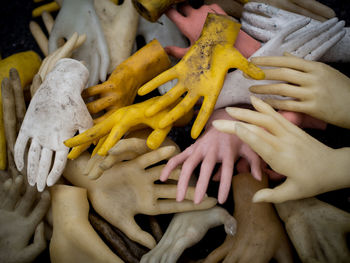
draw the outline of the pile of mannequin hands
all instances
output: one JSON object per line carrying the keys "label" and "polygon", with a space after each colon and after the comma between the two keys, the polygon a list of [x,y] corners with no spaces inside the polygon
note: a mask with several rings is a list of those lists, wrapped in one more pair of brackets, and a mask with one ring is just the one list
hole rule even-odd
{"label": "pile of mannequin hands", "polygon": [[[151,250],[136,258],[142,262],[176,262],[186,249],[199,242],[210,228],[223,225],[227,236],[223,244],[210,253],[205,262],[253,261],[257,256],[265,262],[273,259],[293,262],[291,240],[301,260],[326,261],[330,258],[340,261],[350,257],[343,234],[349,232],[350,214],[315,199],[316,195],[350,186],[349,171],[350,148],[332,149],[305,132],[304,128],[326,129],[327,123],[350,130],[350,79],[335,69],[321,62],[349,61],[348,31],[331,10],[313,0],[303,1],[295,0],[250,2],[242,5],[241,1],[206,1],[198,10],[185,3],[171,6],[183,1],[126,0],[120,6],[108,0],[57,1],[61,8],[54,22],[46,12],[42,16],[50,38],[42,45],[47,55],[32,83],[32,97],[27,110],[17,110],[17,124],[11,123],[11,117],[4,117],[8,154],[8,173],[17,174],[0,185],[0,208],[3,212],[2,221],[10,225],[11,218],[17,218],[11,225],[12,234],[24,239],[8,238],[8,246],[0,256],[6,262],[17,253],[18,261],[32,260],[45,248],[43,218],[50,200],[46,186],[51,187],[53,228],[50,251],[51,262],[120,262],[127,259],[114,253],[103,241],[89,222],[89,205],[112,227],[119,229],[128,239]],[[139,226],[134,217],[137,213],[151,216],[176,213],[158,244],[154,237]],[[173,127],[187,125],[195,115],[190,137],[197,140],[182,152],[167,136]],[[12,106],[7,99],[19,90],[9,91],[5,80],[2,86],[4,116]],[[225,204],[232,188],[235,207],[233,216],[215,203]],[[217,199],[206,195],[211,179],[219,183]],[[136,95],[143,96],[158,88],[161,94],[134,104]],[[136,52],[133,43],[137,35],[143,37],[146,44]],[[320,227],[337,221],[339,225],[326,232]],[[29,218],[29,228],[20,235],[16,231],[25,227],[24,218]],[[241,12],[231,12],[228,2],[237,7]],[[192,175],[199,164],[200,168],[197,180]],[[269,180],[280,185],[269,189]],[[196,104],[201,106],[197,114],[193,109]],[[91,156],[85,150],[94,146]],[[42,195],[35,195],[34,185]],[[6,238],[7,232],[0,230],[0,234]],[[278,217],[285,222],[286,232]],[[325,242],[315,242],[321,236]],[[321,217],[322,211],[330,214]],[[306,237],[302,232],[312,233]],[[220,165],[214,174],[216,164]]]}

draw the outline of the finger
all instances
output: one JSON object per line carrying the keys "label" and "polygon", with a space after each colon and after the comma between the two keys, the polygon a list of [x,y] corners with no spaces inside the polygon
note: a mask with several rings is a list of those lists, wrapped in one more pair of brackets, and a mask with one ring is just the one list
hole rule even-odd
{"label": "finger", "polygon": [[41,194],[40,199],[38,203],[37,203],[35,207],[32,211],[28,218],[28,219],[31,223],[35,225],[42,221],[48,210],[51,203],[51,201],[50,194],[48,190],[46,190],[42,193]]}
{"label": "finger", "polygon": [[149,136],[147,140],[147,145],[150,149],[154,150],[158,148],[164,141],[167,136],[167,135],[171,129],[171,126],[169,126],[162,129],[155,129]]}
{"label": "finger", "polygon": [[[210,98],[205,96],[200,110],[195,120],[191,130],[191,137],[194,139],[198,138],[202,130],[207,122],[213,111],[216,102],[217,96]],[[192,100],[193,104],[193,105],[188,105],[188,112],[194,105],[197,100],[198,102],[199,97],[196,98]],[[188,94],[186,97],[189,96]]]}
{"label": "finger", "polygon": [[166,46],[164,49],[168,55],[172,56],[176,58],[180,59],[188,52],[189,48],[185,48],[174,46]]}
{"label": "finger", "polygon": [[69,153],[67,157],[68,159],[73,160],[77,158],[90,147],[91,143],[89,141],[88,143],[79,145],[80,146],[73,147],[71,151]]}
{"label": "finger", "polygon": [[164,182],[165,181],[167,180],[170,174],[177,166],[181,164],[189,157],[190,151],[191,150],[189,150],[191,146],[181,153],[173,157],[168,161],[166,165],[162,170],[160,177],[160,180]]}
{"label": "finger", "polygon": [[276,69],[264,69],[266,79],[271,80],[276,80],[288,82],[291,84],[299,85],[302,86],[307,84],[309,79],[309,76],[305,73],[293,69],[287,68],[278,68]]}
{"label": "finger", "polygon": [[47,176],[48,176],[49,170],[51,166],[52,156],[52,150],[48,149],[49,148],[44,147],[41,152],[40,160],[39,165],[38,171],[37,178],[36,182],[38,191],[41,192],[45,189]]}
{"label": "finger", "polygon": [[47,178],[47,186],[49,186],[49,187],[54,185],[60,177],[65,167],[67,161],[68,149],[67,150],[57,151],[55,152],[54,163],[52,168]]}
{"label": "finger", "polygon": [[208,197],[203,200],[200,204],[195,205],[192,201],[189,200],[185,200],[181,202],[177,202],[174,200],[158,200],[157,203],[158,213],[163,214],[176,213],[190,211],[207,209],[213,207],[216,203],[216,199],[214,198]]}
{"label": "finger", "polygon": [[314,50],[305,56],[304,59],[309,60],[317,60],[323,56],[326,52],[343,38],[347,31],[343,30],[340,32],[339,32],[328,40],[324,42],[320,42],[318,43],[323,43],[316,49]]}
{"label": "finger", "polygon": [[253,154],[251,154],[248,156],[245,155],[244,157],[248,160],[250,167],[250,171],[253,177],[257,180],[261,181],[262,179],[261,162],[261,160],[259,156],[255,153]]}
{"label": "finger", "polygon": [[243,18],[244,19],[241,19],[242,26],[242,30],[252,36],[256,39],[263,42],[263,43],[267,42],[273,38],[273,35],[271,31],[268,31],[252,25],[250,24]]}
{"label": "finger", "polygon": [[275,21],[268,17],[267,17],[253,13],[247,12],[246,11],[242,13],[242,18],[240,19],[244,19],[244,21],[250,25],[259,27],[259,28],[263,27],[263,30],[269,30],[267,31],[276,30],[276,29],[277,26]]}
{"label": "finger", "polygon": [[24,132],[20,132],[18,135],[15,145],[14,150],[15,163],[18,170],[18,171],[22,171],[24,167],[24,153],[29,137],[23,134],[25,134]]}
{"label": "finger", "polygon": [[15,100],[12,88],[10,82],[8,78],[3,78],[1,85],[2,107],[2,109],[0,109],[3,113],[3,118],[5,133],[7,147],[7,151],[14,152],[14,147],[16,140],[17,135],[16,128],[16,117]]}
{"label": "finger", "polygon": [[177,187],[177,196],[176,201],[180,202],[180,201],[184,200],[189,182],[194,170],[200,162],[202,160],[203,154],[195,152],[193,153],[191,153],[191,154],[183,164],[178,182]]}
{"label": "finger", "polygon": [[44,222],[41,222],[36,228],[34,234],[34,238],[33,243],[27,246],[19,252],[19,253],[16,257],[19,263],[20,262],[30,262],[34,261],[37,256],[45,250],[46,246],[46,242],[44,232]]}
{"label": "finger", "polygon": [[16,211],[23,216],[27,216],[27,215],[32,207],[32,206],[36,199],[37,193],[37,192],[36,188],[31,186],[28,184],[26,184],[26,191],[25,193],[19,202],[19,203],[16,208]]}
{"label": "finger", "polygon": [[43,22],[48,33],[50,35],[51,32],[54,24],[54,20],[50,13],[47,11],[43,11],[41,15],[43,20]]}
{"label": "finger", "polygon": [[[122,138],[129,129],[130,127],[121,121],[115,125],[110,132],[108,136],[99,149],[98,148],[97,154],[103,156],[107,155],[108,151]],[[104,122],[100,123],[103,125]],[[96,146],[99,147],[99,146],[100,145]]]}
{"label": "finger", "polygon": [[107,86],[103,84],[99,84],[94,86],[93,86],[86,88],[88,89],[83,90],[82,95],[83,98],[88,98],[99,94],[103,92],[109,92],[114,88],[111,86]]}
{"label": "finger", "polygon": [[[177,85],[156,100],[153,105],[152,105],[146,110],[145,115],[148,117],[155,115],[158,112],[166,108],[175,103],[178,99],[186,90],[181,84],[177,84]],[[169,125],[164,125],[167,126]]]}
{"label": "finger", "polygon": [[[167,185],[161,184],[163,185],[155,185],[154,189],[154,193],[157,198],[160,199],[175,199],[176,197],[177,188],[176,185]],[[185,197],[186,200],[192,200],[194,199],[194,195],[195,189],[192,187],[190,187],[187,191]]]}
{"label": "finger", "polygon": [[232,183],[232,177],[233,173],[234,163],[236,156],[225,156],[222,162],[222,166],[221,167],[222,169],[220,181],[218,196],[218,201],[221,205],[222,204],[227,200]]}
{"label": "finger", "polygon": [[105,160],[105,161],[112,156],[116,156],[116,157],[125,152],[132,151],[136,152],[140,155],[145,153],[149,151],[145,139],[135,138],[128,138],[121,140],[113,147],[108,151],[109,155]]}
{"label": "finger", "polygon": [[206,191],[208,187],[209,181],[216,163],[216,155],[215,157],[216,152],[208,152],[204,158],[202,163],[201,165],[200,174],[197,182],[196,187],[194,202],[195,204],[199,204],[201,202],[205,195]]}
{"label": "finger", "polygon": [[[311,62],[305,61],[304,59],[296,57],[278,56],[272,56],[268,57],[255,57],[250,60],[255,64],[259,66],[273,67],[284,68],[294,69],[299,71],[302,72],[310,72],[314,70],[314,64]],[[269,71],[264,70],[265,74],[265,79],[270,79],[269,76]]]}
{"label": "finger", "polygon": [[12,179],[12,183],[8,191],[7,190],[7,195],[2,205],[2,209],[10,211],[12,211],[15,207],[17,203],[20,196],[20,191],[23,184],[23,176],[17,176],[16,178]]}
{"label": "finger", "polygon": [[53,27],[53,28],[48,40],[48,54],[50,54],[54,52],[54,51],[58,49],[59,39],[63,38],[63,37],[60,33],[59,35],[59,31],[58,27]]}
{"label": "finger", "polygon": [[305,99],[309,97],[310,93],[307,89],[298,87],[298,86],[286,84],[287,83],[280,83],[278,84],[270,84],[264,85],[252,86],[248,89],[253,93],[262,94],[268,94],[277,95],[295,98],[300,100]]}
{"label": "finger", "polygon": [[48,56],[49,53],[48,48],[48,40],[46,36],[42,30],[41,29],[38,23],[34,22],[35,21],[30,21],[29,26],[31,32],[34,38],[40,49],[43,53],[45,57]]}
{"label": "finger", "polygon": [[307,9],[308,10],[312,10],[312,12],[322,17],[326,18],[330,18],[335,17],[336,14],[335,13],[331,8],[317,1],[311,0],[293,0],[294,3]]}
{"label": "finger", "polygon": [[37,177],[39,165],[41,150],[41,146],[36,139],[32,139],[32,141],[29,149],[28,158],[27,171],[28,181],[31,186],[34,186],[37,180]]}
{"label": "finger", "polygon": [[257,191],[254,195],[252,200],[254,203],[261,202],[266,202],[281,203],[286,201],[299,199],[304,197],[308,197],[310,196],[305,196],[303,195],[295,184],[291,183],[289,178],[287,178],[287,180],[280,185],[276,187],[273,189],[264,189]]}
{"label": "finger", "polygon": [[86,105],[90,113],[97,113],[115,104],[118,99],[119,98],[115,96],[111,96],[107,95],[108,96],[103,97],[91,102],[87,103]]}
{"label": "finger", "polygon": [[134,160],[134,162],[136,162],[140,168],[144,169],[161,161],[169,158],[172,157],[176,150],[175,146],[165,146],[153,151],[146,153],[139,157]]}
{"label": "finger", "polygon": [[177,78],[177,75],[175,67],[173,67],[162,73],[148,82],[144,85],[138,90],[138,95],[142,96],[152,91],[163,84],[169,81],[170,80]]}
{"label": "finger", "polygon": [[89,79],[88,86],[92,86],[97,84],[99,80],[99,74],[100,58],[98,52],[91,54],[90,61],[85,61],[88,63],[90,74]]}
{"label": "finger", "polygon": [[102,82],[106,81],[106,77],[107,75],[108,69],[110,62],[110,57],[108,52],[108,48],[106,44],[103,40],[103,34],[102,37],[97,38],[98,42],[97,48],[99,55],[100,58],[99,63],[100,61],[99,68],[99,78],[101,82]]}
{"label": "finger", "polygon": [[169,8],[165,13],[166,15],[179,29],[187,38],[189,38],[188,31],[188,18],[187,18],[180,13],[174,8]]}
{"label": "finger", "polygon": [[21,83],[20,78],[18,71],[14,68],[10,68],[10,80],[14,95],[16,108],[15,106],[16,111],[17,125],[17,132],[18,132],[20,128],[24,118],[26,112],[26,108],[23,90]]}
{"label": "finger", "polygon": [[265,102],[272,106],[274,108],[282,110],[291,111],[297,112],[308,113],[308,111],[305,103],[299,101],[289,100],[282,100],[270,99],[266,99]]}
{"label": "finger", "polygon": [[[283,10],[279,8],[264,3],[256,2],[248,2],[248,3],[244,5],[244,12],[249,11],[247,12],[255,13],[268,17],[274,17],[279,15]],[[243,12],[242,15],[243,17]]]}

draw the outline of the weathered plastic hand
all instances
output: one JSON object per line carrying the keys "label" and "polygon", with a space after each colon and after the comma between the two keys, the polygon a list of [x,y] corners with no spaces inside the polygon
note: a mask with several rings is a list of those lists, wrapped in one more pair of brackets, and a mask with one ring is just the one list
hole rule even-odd
{"label": "weathered plastic hand", "polygon": [[159,112],[155,115],[151,117],[145,117],[145,110],[158,101],[160,97],[154,97],[143,102],[121,108],[113,113],[108,117],[83,133],[65,141],[64,144],[69,147],[72,147],[92,142],[108,134],[107,138],[98,145],[97,154],[104,156],[122,137],[125,133],[131,129],[138,129],[143,128],[146,126],[150,127],[155,130],[148,136],[147,145],[150,149],[155,149],[159,147],[166,137],[172,127],[172,124],[163,128],[159,128],[159,120],[165,117],[170,110],[170,107]]}
{"label": "weathered plastic hand", "polygon": [[[45,191],[38,197],[36,189],[25,183],[21,175],[0,183],[0,261],[4,263],[29,262],[33,262],[36,257],[46,248],[46,242],[44,236],[44,225],[42,221],[49,208],[50,202],[50,197],[49,192]],[[21,195],[24,187],[25,193]]]}
{"label": "weathered plastic hand", "polygon": [[153,262],[160,262],[175,263],[181,255],[185,249],[194,245],[202,239],[209,229],[224,224],[225,226],[225,230],[227,234],[233,236],[236,232],[236,220],[223,208],[215,206],[215,207],[205,210],[188,212],[175,214],[162,238],[156,247],[142,257],[140,263]]}
{"label": "weathered plastic hand", "polygon": [[[241,21],[242,25],[242,29],[255,38],[263,42],[266,42],[272,38],[282,30],[290,23],[303,17],[303,16],[280,9],[269,5],[258,3],[249,3],[244,6],[244,10]],[[334,45],[330,47],[320,59],[321,61],[332,62],[344,62],[350,60],[350,54],[348,46],[350,39],[350,28],[345,28],[346,34],[339,36],[339,41]],[[320,24],[320,22],[312,19],[308,25],[290,35],[289,37],[294,38],[306,31],[308,31],[310,27]],[[326,39],[321,41],[322,45],[328,45],[332,42]],[[338,30],[335,26],[333,30]]]}
{"label": "weathered plastic hand", "polygon": [[[188,5],[181,6],[181,11],[185,14],[183,15],[174,8],[170,8],[166,13],[166,14],[176,25],[181,31],[189,40],[191,46],[197,41],[203,28],[206,18],[208,13],[212,13],[224,15],[228,15],[221,8],[218,4],[213,4],[211,5],[202,5],[199,9],[195,9]],[[240,30],[236,41],[234,45],[242,54],[246,58],[250,57],[255,51],[259,49],[261,45],[258,41],[254,39],[244,32],[245,31]],[[190,47],[185,48],[177,46],[176,43],[172,43],[172,46],[166,46],[165,49],[167,53],[173,56],[178,58],[182,58],[189,49]]]}
{"label": "weathered plastic hand", "polygon": [[132,0],[135,8],[141,16],[142,16],[147,20],[151,22],[156,22],[167,9],[171,7],[171,5],[175,4],[186,1],[184,0]]}
{"label": "weathered plastic hand", "polygon": [[258,57],[252,59],[257,65],[275,67],[274,69],[265,69],[265,78],[269,80],[279,80],[285,82],[283,83],[254,86],[250,88],[251,92],[262,94],[271,94],[289,97],[293,99],[282,100],[272,99],[266,100],[269,104],[275,108],[291,111],[302,112],[327,122],[341,127],[350,129],[350,118],[349,114],[350,108],[349,102],[350,98],[350,79],[337,70],[323,63],[319,62],[309,61],[299,58],[287,56],[281,57]]}
{"label": "weathered plastic hand", "polygon": [[[141,229],[134,220],[135,214],[142,214],[155,215],[160,214],[182,212],[201,209],[206,209],[212,207],[216,204],[216,199],[212,198],[207,198],[199,205],[194,205],[192,201],[194,192],[193,188],[189,189],[186,198],[188,200],[179,203],[174,200],[176,193],[176,185],[168,184],[154,184],[159,178],[160,173],[164,165],[160,165],[147,169],[146,168],[161,161],[169,158],[177,152],[175,146],[167,146],[142,155],[130,161],[122,162],[115,165],[110,169],[105,171],[103,175],[96,180],[91,180],[83,174],[89,158],[87,153],[82,154],[79,158],[74,161],[68,161],[67,167],[63,175],[74,185],[86,188],[88,192],[89,199],[96,212],[106,219],[110,223],[122,231],[131,239],[149,248],[153,248],[156,243],[152,236]],[[170,177],[175,180],[178,179],[179,170]]]}
{"label": "weathered plastic hand", "polygon": [[211,114],[223,84],[226,73],[229,68],[236,67],[256,79],[261,79],[264,77],[261,70],[246,60],[233,46],[239,31],[240,26],[228,17],[209,13],[200,38],[190,49],[180,62],[176,65],[158,76],[140,88],[138,92],[139,95],[144,95],[158,87],[160,85],[172,79],[178,78],[178,84],[174,87],[146,110],[146,116],[151,116],[163,109],[174,103],[183,93],[187,92],[185,98],[170,111],[159,123],[159,128],[165,128],[188,112],[202,96],[204,99],[203,104],[191,130],[191,134],[192,138],[197,138]]}
{"label": "weathered plastic hand", "polygon": [[290,201],[275,205],[279,215],[286,225],[287,232],[296,249],[300,258],[304,262],[345,262],[350,258],[350,254],[346,240],[346,236],[350,231],[350,214],[333,206],[314,198],[310,198],[294,201]]}
{"label": "weathered plastic hand", "polygon": [[[332,19],[320,24],[310,27],[303,33],[291,38],[290,36],[307,25],[310,20],[307,18],[302,18],[298,20],[290,22],[284,29],[280,31],[260,49],[252,55],[252,57],[265,56],[278,56],[283,55],[284,52],[288,52],[300,57],[310,60],[317,60],[328,50],[330,46],[335,44],[339,39],[343,33],[343,22],[337,22],[337,18]],[[261,81],[257,81],[245,78],[240,72],[234,72],[228,73],[226,79],[215,106],[215,108],[221,108],[240,103],[250,103],[250,97],[252,94],[249,90],[250,86],[254,85],[276,83],[268,80]],[[272,95],[260,95],[259,98],[277,98]],[[320,45],[319,42],[324,43],[324,45]],[[282,97],[278,97],[279,99],[283,99]]]}
{"label": "weathered plastic hand", "polygon": [[234,120],[222,109],[214,111],[208,122],[208,126],[202,136],[193,144],[184,151],[170,159],[162,172],[160,177],[161,181],[166,181],[171,172],[178,166],[183,163],[178,184],[177,193],[177,201],[182,201],[185,196],[188,184],[194,170],[200,162],[202,162],[199,177],[196,185],[196,189],[194,199],[194,203],[200,203],[205,194],[216,163],[222,163],[221,167],[215,177],[220,177],[220,185],[218,195],[218,199],[219,203],[225,203],[231,187],[231,181],[235,162],[241,157],[246,158],[251,166],[252,174],[256,179],[261,180],[260,159],[258,155],[246,144],[235,135],[222,133],[217,130],[211,125],[212,121],[219,119]]}
{"label": "weathered plastic hand", "polygon": [[234,0],[204,0],[204,4],[210,5],[211,4],[216,4],[220,6],[227,14],[234,17],[238,19],[241,17],[243,11],[243,7],[242,3],[239,2]]}
{"label": "weathered plastic hand", "polygon": [[166,53],[160,43],[155,39],[117,66],[106,82],[89,88],[84,90],[82,94],[83,98],[88,98],[92,96],[100,95],[101,98],[91,102],[87,103],[87,107],[91,113],[97,113],[104,109],[115,110],[132,104],[136,95],[138,89],[142,85],[170,67],[170,61]]}
{"label": "weathered plastic hand", "polygon": [[[92,119],[80,94],[87,82],[88,78],[88,70],[82,63],[75,60],[66,58],[59,61],[35,94],[31,101],[21,127],[14,149],[14,157],[17,168],[20,172],[24,167],[24,155],[28,141],[31,140],[28,156],[27,169],[28,180],[31,186],[37,184],[38,191],[43,191],[45,185],[52,186],[59,178],[65,166],[66,161],[69,148],[62,143],[75,134],[77,130],[82,131],[92,126]],[[51,169],[53,153],[54,155],[54,162]]]}
{"label": "weathered plastic hand", "polygon": [[335,13],[332,9],[316,0],[254,0],[250,2],[256,2],[263,3],[277,7],[298,14],[315,19],[320,21],[324,21],[330,18],[335,17]]}
{"label": "weathered plastic hand", "polygon": [[69,1],[63,1],[61,8],[57,16],[49,38],[49,53],[51,53],[58,49],[58,43],[59,39],[64,38],[69,39],[74,32],[81,34],[86,34],[87,38],[83,45],[73,53],[73,58],[85,61],[90,73],[89,86],[97,84],[98,80],[105,81],[110,60],[108,51],[108,47],[98,18],[93,5],[93,0],[71,0]]}
{"label": "weathered plastic hand", "polygon": [[249,110],[236,108],[228,108],[227,110],[230,115],[237,119],[248,123],[235,122],[223,120],[218,120],[213,122],[213,126],[221,131],[225,132],[234,133],[250,146],[258,154],[268,163],[273,170],[288,177],[285,182],[273,189],[264,189],[257,192],[252,200],[255,202],[272,202],[276,203],[308,197],[314,196],[321,193],[338,189],[345,188],[350,186],[349,172],[349,164],[348,159],[350,155],[350,148],[332,149],[318,141],[274,111],[272,107],[257,98],[252,97],[252,103],[257,112]]}
{"label": "weathered plastic hand", "polygon": [[53,221],[53,235],[50,244],[50,258],[53,263],[65,262],[69,263],[78,262],[85,262],[89,263],[96,262],[104,262],[108,263],[117,262],[123,262],[119,257],[112,252],[95,231],[88,220],[89,206],[86,189],[64,185],[56,185],[51,188]]}
{"label": "weathered plastic hand", "polygon": [[[117,163],[124,161],[128,161],[133,159],[140,155],[144,154],[151,151],[146,142],[148,137],[152,131],[149,129],[142,129],[129,133],[125,138],[121,140],[117,143],[108,151],[108,155],[104,156],[96,155],[92,156],[87,165],[85,172],[90,179],[96,179],[100,177],[103,173]],[[161,146],[168,146],[172,145],[178,148],[178,146],[172,141],[167,136]]]}
{"label": "weathered plastic hand", "polygon": [[136,36],[137,29],[139,18],[139,16],[133,5],[131,0],[125,0],[122,4],[118,5],[109,0],[94,0],[94,6],[100,22],[109,51],[110,61],[107,73],[110,73],[122,62],[130,56],[132,49],[134,40]]}
{"label": "weathered plastic hand", "polygon": [[269,262],[273,258],[280,262],[293,262],[291,249],[288,238],[280,221],[276,214],[272,205],[267,203],[255,204],[251,202],[252,197],[257,190],[268,186],[268,182],[265,175],[261,181],[254,180],[250,174],[240,174],[233,177],[232,183],[235,207],[234,213],[234,217],[237,221],[237,232],[235,236],[228,236],[223,244],[215,250],[205,259],[204,263],[213,262],[221,262],[222,259],[224,263],[239,262],[255,262],[257,261],[265,263]]}

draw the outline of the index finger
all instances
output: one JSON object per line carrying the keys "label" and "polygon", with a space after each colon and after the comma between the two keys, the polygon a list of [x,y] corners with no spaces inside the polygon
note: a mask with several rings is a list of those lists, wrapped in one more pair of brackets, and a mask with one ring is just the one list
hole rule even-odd
{"label": "index finger", "polygon": [[[255,64],[260,66],[275,67],[280,67],[289,68],[306,72],[309,72],[313,70],[314,66],[314,62],[307,61],[301,58],[296,57],[276,56],[268,56],[264,57],[257,57],[251,58],[251,61]],[[265,74],[266,76],[266,73],[264,69]]]}

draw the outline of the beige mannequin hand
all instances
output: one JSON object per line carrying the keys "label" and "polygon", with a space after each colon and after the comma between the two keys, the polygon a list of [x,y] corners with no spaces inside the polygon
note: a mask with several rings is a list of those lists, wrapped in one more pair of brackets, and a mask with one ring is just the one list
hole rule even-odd
{"label": "beige mannequin hand", "polygon": [[225,224],[225,230],[228,235],[234,235],[236,231],[236,220],[223,208],[215,206],[215,207],[206,210],[186,212],[184,213],[179,213],[174,216],[164,235],[156,247],[142,257],[140,263],[153,262],[163,262],[172,263],[176,262],[186,248],[190,247],[200,241],[210,228]]}
{"label": "beige mannequin hand", "polygon": [[[89,198],[96,212],[106,219],[110,223],[121,230],[131,239],[149,248],[155,247],[155,241],[151,235],[143,231],[135,222],[134,217],[137,214],[145,214],[152,215],[181,212],[193,210],[210,208],[216,204],[216,199],[212,198],[207,198],[199,205],[193,205],[194,188],[190,188],[187,193],[186,200],[180,203],[175,201],[176,193],[176,185],[164,184],[153,184],[159,179],[160,173],[164,165],[160,165],[147,169],[146,168],[161,161],[169,158],[177,152],[175,146],[166,146],[154,151],[144,154],[133,160],[119,163],[115,165],[110,169],[105,171],[103,175],[96,180],[91,180],[86,176],[82,175],[90,156],[84,154],[74,161],[68,161],[64,176],[73,184],[87,189]],[[175,180],[178,180],[179,169],[169,177]]]}
{"label": "beige mannequin hand", "polygon": [[235,236],[228,236],[223,244],[215,250],[206,258],[205,263],[212,262],[221,262],[222,259],[224,263],[241,262],[262,262],[267,263],[273,258],[280,262],[293,262],[291,250],[287,236],[271,204],[263,203],[259,204],[255,204],[251,202],[252,197],[256,191],[268,185],[267,177],[263,176],[262,182],[257,181],[249,174],[240,174],[233,177],[233,188],[235,208],[234,215],[237,221],[237,232]]}
{"label": "beige mannequin hand", "polygon": [[350,167],[349,162],[350,152],[350,148],[332,149],[321,143],[293,124],[286,120],[283,116],[276,112],[267,104],[255,97],[251,97],[252,104],[258,112],[244,109],[234,108],[228,108],[227,111],[232,117],[252,124],[222,120],[212,122],[215,127],[224,132],[234,133],[244,141],[270,165],[273,170],[287,177],[286,181],[274,189],[264,189],[257,192],[254,196],[253,202],[273,202],[278,203],[291,200],[314,196],[318,194],[350,186],[350,179],[349,175]]}
{"label": "beige mannequin hand", "polygon": [[[38,200],[38,196],[35,188],[26,184],[26,192],[21,196],[21,189],[23,189],[24,180],[22,176],[17,176],[16,178],[10,179],[3,183],[0,183],[0,262],[4,263],[31,262],[46,248],[46,242],[44,236],[44,225],[42,221],[50,205],[50,196],[46,190],[41,194],[41,198]],[[33,239],[33,243],[29,244]]]}
{"label": "beige mannequin hand", "polygon": [[88,219],[89,205],[87,198],[86,189],[64,185],[56,185],[51,188],[53,221],[53,235],[50,244],[50,258],[52,263],[59,263],[63,262],[67,263],[80,262],[93,263],[100,262],[102,263],[123,262],[119,257],[112,252],[93,229]]}
{"label": "beige mannequin hand", "polygon": [[346,240],[346,236],[350,231],[350,214],[319,200],[315,198],[309,198],[295,201],[290,201],[279,204],[275,204],[279,215],[284,222],[289,236],[295,247],[302,262],[348,262],[350,255]]}
{"label": "beige mannequin hand", "polygon": [[291,97],[297,100],[285,100],[269,99],[265,101],[275,108],[291,111],[302,112],[324,121],[341,127],[350,129],[350,103],[350,79],[335,69],[325,64],[318,62],[309,61],[299,58],[287,56],[281,57],[257,57],[252,59],[257,65],[273,67],[278,67],[274,69],[265,69],[265,78],[269,80],[280,80],[288,83],[251,86],[250,91],[261,94],[272,94]]}

